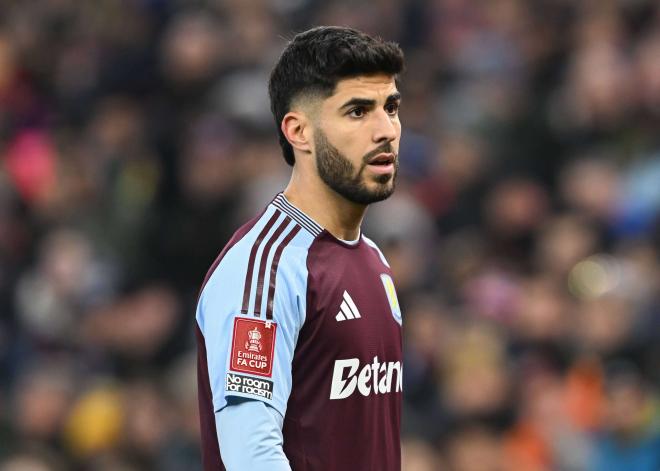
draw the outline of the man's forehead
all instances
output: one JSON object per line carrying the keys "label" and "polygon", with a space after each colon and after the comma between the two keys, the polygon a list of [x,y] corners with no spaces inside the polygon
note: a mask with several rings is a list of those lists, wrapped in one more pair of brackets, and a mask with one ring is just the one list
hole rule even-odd
{"label": "man's forehead", "polygon": [[342,79],[337,82],[334,92],[330,99],[341,99],[349,96],[353,97],[376,98],[381,95],[383,99],[398,91],[397,90],[394,76],[381,74],[375,75],[366,75]]}

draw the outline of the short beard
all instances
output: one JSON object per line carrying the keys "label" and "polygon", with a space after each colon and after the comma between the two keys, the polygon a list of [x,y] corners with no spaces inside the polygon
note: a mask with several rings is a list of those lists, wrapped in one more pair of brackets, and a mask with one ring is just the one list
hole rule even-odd
{"label": "short beard", "polygon": [[379,185],[374,189],[369,189],[365,183],[363,174],[369,160],[380,153],[394,153],[390,142],[363,156],[361,166],[357,172],[351,161],[329,142],[323,131],[317,128],[315,139],[316,162],[319,175],[326,185],[346,199],[356,204],[367,205],[387,199],[395,190],[396,177],[398,172],[398,158],[395,153],[395,168],[393,174],[385,174],[377,176],[375,182]]}

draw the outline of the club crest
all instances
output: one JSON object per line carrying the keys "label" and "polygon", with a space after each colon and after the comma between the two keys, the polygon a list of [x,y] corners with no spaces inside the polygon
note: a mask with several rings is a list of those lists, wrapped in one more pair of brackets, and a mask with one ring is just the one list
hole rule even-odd
{"label": "club crest", "polygon": [[381,274],[380,277],[384,287],[390,306],[392,314],[395,320],[400,324],[402,324],[402,316],[401,311],[393,281],[391,277],[387,274]]}

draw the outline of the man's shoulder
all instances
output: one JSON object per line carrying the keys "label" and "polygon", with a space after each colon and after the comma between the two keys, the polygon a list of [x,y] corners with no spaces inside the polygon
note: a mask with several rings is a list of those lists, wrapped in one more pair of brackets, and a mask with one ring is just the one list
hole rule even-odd
{"label": "man's shoulder", "polygon": [[239,228],[234,234],[223,250],[231,259],[246,261],[248,265],[259,264],[260,260],[271,259],[277,260],[279,266],[296,262],[305,257],[318,234],[311,230],[300,221],[281,209],[272,202],[260,214]]}
{"label": "man's shoulder", "polygon": [[225,246],[207,273],[202,289],[213,278],[221,272],[227,276],[242,276],[250,279],[268,276],[269,271],[284,272],[288,274],[299,274],[306,270],[306,261],[307,253],[317,234],[299,220],[276,205],[274,200],[258,215],[239,228]]}

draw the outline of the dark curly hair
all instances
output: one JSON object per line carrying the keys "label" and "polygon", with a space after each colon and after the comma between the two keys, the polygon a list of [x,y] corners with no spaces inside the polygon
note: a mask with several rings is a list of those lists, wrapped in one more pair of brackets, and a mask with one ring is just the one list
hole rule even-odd
{"label": "dark curly hair", "polygon": [[324,97],[331,96],[339,80],[358,76],[382,73],[396,77],[403,69],[403,52],[397,44],[373,37],[351,28],[341,27],[320,26],[298,34],[289,42],[272,71],[269,82],[269,93],[272,111],[278,131],[284,158],[289,165],[293,166],[295,162],[293,149],[280,129],[281,122],[295,99],[304,94],[312,94]]}

